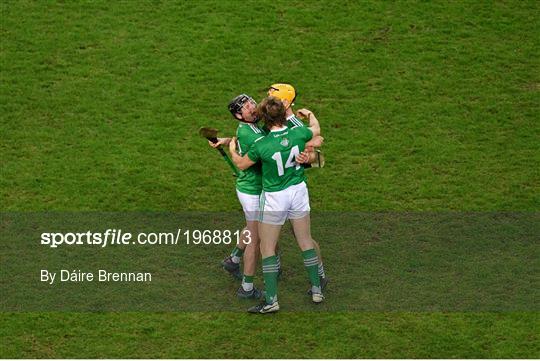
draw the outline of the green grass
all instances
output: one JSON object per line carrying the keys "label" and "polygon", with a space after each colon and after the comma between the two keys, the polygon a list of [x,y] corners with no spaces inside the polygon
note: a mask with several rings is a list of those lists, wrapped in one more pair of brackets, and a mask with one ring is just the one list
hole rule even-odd
{"label": "green grass", "polygon": [[[299,92],[297,107],[308,107],[316,113],[323,127],[327,168],[308,172],[312,209],[323,211],[538,211],[540,202],[540,129],[539,2],[533,1],[479,2],[281,2],[199,1],[177,3],[144,1],[108,2],[5,1],[1,3],[0,89],[1,141],[0,201],[3,211],[90,210],[101,211],[156,210],[160,211],[239,210],[228,165],[195,134],[200,126],[214,126],[231,135],[236,125],[226,110],[227,101],[242,91],[261,99],[269,84],[280,81],[293,83]],[[241,313],[1,313],[0,357],[443,357],[540,357],[537,304],[528,313],[364,313],[360,312],[284,313],[272,318],[255,319]],[[338,268],[348,246],[339,240],[321,240],[323,251],[338,262],[326,266]]]}
{"label": "green grass", "polygon": [[293,357],[346,358],[366,357],[375,358],[429,358],[443,355],[448,358],[524,358],[538,356],[538,343],[534,335],[539,332],[537,320],[529,314],[514,313],[500,314],[471,314],[349,313],[320,314],[316,317],[312,314],[283,313],[262,320],[233,313],[124,313],[91,314],[49,313],[36,314],[26,313],[10,318],[9,327],[2,327],[3,357],[67,357],[148,358],[235,358],[244,357],[277,358]]}

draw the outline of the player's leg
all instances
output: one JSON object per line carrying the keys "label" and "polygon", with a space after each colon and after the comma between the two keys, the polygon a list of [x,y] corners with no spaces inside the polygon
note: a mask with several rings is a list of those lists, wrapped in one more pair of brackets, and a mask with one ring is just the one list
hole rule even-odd
{"label": "player's leg", "polygon": [[[321,285],[321,289],[324,290],[328,282],[328,278],[326,276],[323,263],[322,254],[318,242],[312,239],[315,250],[316,250],[319,261],[318,268],[318,273],[320,280]],[[308,293],[311,293],[311,290],[309,290]]]}
{"label": "player's leg", "polygon": [[[240,269],[240,263],[244,254],[245,249],[247,245],[245,242],[245,238],[242,236],[239,243],[235,246],[229,256],[222,260],[221,264],[224,269],[228,272],[234,277],[238,279],[242,279],[242,275]],[[247,228],[246,227],[242,230],[242,235]]]}
{"label": "player's leg", "polygon": [[[240,242],[234,247],[230,255],[224,259],[221,263],[224,269],[237,279],[242,279],[242,274],[240,270],[240,264],[249,240],[246,231],[249,227],[247,226],[242,230]],[[241,192],[237,190],[237,196],[245,215],[246,223],[257,219],[259,196],[257,195],[252,195]]]}
{"label": "player's leg", "polygon": [[260,298],[261,292],[254,287],[253,282],[258,260],[260,256],[258,229],[259,207],[259,201],[260,195],[244,195],[242,197],[242,203],[246,219],[246,230],[244,233],[244,240],[247,244],[244,254],[244,262],[242,283],[236,294],[242,298]]}
{"label": "player's leg", "polygon": [[[309,213],[310,209],[309,202],[309,193],[306,185],[304,189],[301,185],[301,189],[295,193],[295,197],[293,200],[293,207],[299,211],[298,216],[300,217],[306,213]],[[323,260],[322,255],[319,244],[311,237],[311,233],[309,236],[311,238],[319,260],[318,269],[318,273],[321,280],[321,286],[323,290],[328,282],[328,280],[324,271]],[[293,232],[294,234],[294,227]],[[310,227],[309,229],[310,233]]]}
{"label": "player's leg", "polygon": [[322,293],[321,280],[318,273],[318,267],[319,261],[310,232],[310,216],[308,214],[301,218],[290,219],[294,230],[297,242],[302,251],[302,255],[304,260],[304,264],[308,273],[309,278],[311,285],[312,300],[317,303],[323,301]]}
{"label": "player's leg", "polygon": [[237,292],[237,296],[241,298],[252,298],[257,299],[261,297],[261,293],[258,289],[254,287],[254,278],[258,260],[260,256],[260,249],[258,231],[258,220],[252,220],[248,221],[245,230],[245,236],[249,238],[249,244],[245,247],[244,258],[242,283]]}
{"label": "player's leg", "polygon": [[280,211],[283,207],[280,203],[279,192],[274,192],[270,194],[262,192],[260,204],[261,210],[259,226],[260,249],[262,258],[263,275],[265,284],[265,298],[264,302],[249,309],[248,312],[255,313],[265,313],[276,312],[279,308],[277,293],[278,289],[277,281],[279,269],[276,254],[276,248],[282,226],[286,219],[286,212]]}
{"label": "player's leg", "polygon": [[[318,273],[321,280],[321,288],[324,290],[328,282],[328,278],[326,276],[324,269],[322,255],[318,242],[312,239],[314,248],[315,248],[319,260],[318,269]],[[307,294],[311,294],[311,289],[309,289]],[[293,230],[293,234],[296,240],[296,236],[294,233],[294,228]]]}
{"label": "player's leg", "polygon": [[289,218],[298,244],[302,251],[304,262],[309,278],[311,284],[312,300],[317,303],[322,302],[324,298],[322,294],[321,281],[319,277],[319,258],[311,235],[309,197],[307,187],[305,183],[301,183],[290,188],[292,192],[291,195],[292,199],[291,204],[291,208],[288,213]]}
{"label": "player's leg", "polygon": [[278,287],[277,283],[279,271],[275,251],[281,229],[281,225],[259,223],[259,227],[260,247],[262,259],[263,276],[265,285],[265,297],[264,302],[248,309],[248,312],[253,313],[269,313],[279,311],[279,306],[277,296]]}

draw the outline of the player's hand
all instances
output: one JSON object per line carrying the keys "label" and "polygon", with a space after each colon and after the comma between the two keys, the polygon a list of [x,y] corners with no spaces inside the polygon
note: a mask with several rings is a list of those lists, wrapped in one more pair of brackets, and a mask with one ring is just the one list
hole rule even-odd
{"label": "player's hand", "polygon": [[309,162],[309,155],[308,150],[304,150],[304,151],[295,156],[296,163],[301,164],[305,164]]}
{"label": "player's hand", "polygon": [[234,137],[230,140],[229,145],[229,150],[231,154],[235,154],[236,152],[236,137]]}
{"label": "player's hand", "polygon": [[297,116],[303,119],[309,119],[310,115],[313,114],[310,110],[304,108],[297,111]]}
{"label": "player's hand", "polygon": [[216,138],[219,140],[215,143],[210,142],[212,141],[208,141],[209,145],[213,148],[217,148],[220,146],[225,145],[225,146],[229,144],[230,140],[230,138]]}

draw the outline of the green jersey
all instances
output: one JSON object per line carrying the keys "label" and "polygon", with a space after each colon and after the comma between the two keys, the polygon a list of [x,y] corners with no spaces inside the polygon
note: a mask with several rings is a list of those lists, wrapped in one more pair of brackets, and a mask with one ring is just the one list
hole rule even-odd
{"label": "green jersey", "polygon": [[[261,164],[256,164],[241,172],[237,178],[236,185],[237,190],[243,193],[254,195],[259,195],[262,190],[262,183]],[[257,124],[249,123],[239,123],[236,134],[238,142],[238,151],[241,156],[244,156],[250,149],[256,140],[264,136],[263,130],[259,128]]]}
{"label": "green jersey", "polygon": [[270,131],[265,137],[257,139],[248,152],[248,157],[255,162],[261,161],[262,167],[263,190],[267,192],[274,192],[283,190],[289,187],[305,181],[304,171],[304,167],[296,163],[295,157],[305,149],[305,143],[309,141],[313,136],[312,132],[309,128],[302,126],[296,126],[291,128],[285,127],[279,130]]}

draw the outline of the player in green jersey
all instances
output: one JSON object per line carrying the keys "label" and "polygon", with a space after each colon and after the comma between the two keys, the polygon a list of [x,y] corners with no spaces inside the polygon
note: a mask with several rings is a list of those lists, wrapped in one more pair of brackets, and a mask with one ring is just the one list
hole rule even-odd
{"label": "player in green jersey", "polygon": [[258,111],[271,133],[257,139],[245,156],[237,153],[236,141],[231,141],[229,145],[233,161],[239,169],[247,169],[260,161],[262,165],[263,189],[260,200],[259,231],[265,285],[266,289],[265,300],[262,304],[252,307],[248,311],[254,313],[266,313],[277,312],[279,308],[277,297],[277,280],[278,270],[275,252],[281,228],[288,218],[291,222],[297,242],[301,249],[311,284],[312,302],[319,303],[324,300],[318,274],[318,258],[310,232],[309,199],[303,168],[294,158],[305,149],[307,143],[320,134],[319,124],[313,113],[305,110],[299,114],[305,114],[309,120],[309,127],[297,126],[288,128],[284,104],[276,97],[267,97],[258,107]]}
{"label": "player in green jersey", "polygon": [[[296,90],[291,84],[283,83],[275,83],[270,86],[267,92],[268,96],[272,96],[281,100],[286,110],[286,117],[289,127],[291,128],[295,126],[304,126],[303,122],[294,113],[293,108],[296,97]],[[307,149],[311,147],[306,147],[306,150],[296,157],[297,164],[314,164],[320,162],[320,152],[313,149]],[[314,245],[319,259],[318,271],[320,279],[321,287],[324,290],[328,282],[324,269],[322,257],[319,244],[314,241]],[[300,112],[304,118],[308,116],[307,114],[302,114],[303,108]],[[311,289],[307,291],[310,293]]]}
{"label": "player in green jersey", "polygon": [[[258,225],[259,199],[262,189],[261,167],[256,165],[241,171],[236,181],[237,196],[242,206],[245,215],[246,223],[240,243],[236,245],[231,254],[222,261],[223,268],[237,278],[242,278],[242,283],[237,292],[237,296],[241,298],[260,298],[261,292],[254,287],[253,281],[258,259],[260,255],[259,248]],[[233,99],[228,106],[230,112],[239,122],[236,135],[240,152],[245,155],[256,139],[263,135],[263,131],[257,126],[256,103],[249,95],[241,94]],[[209,142],[210,146],[215,147],[229,144],[231,138],[219,138],[217,143]],[[240,259],[244,256],[243,276],[240,271]]]}

